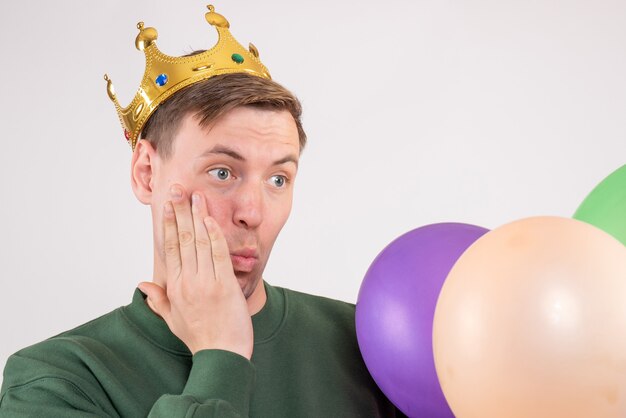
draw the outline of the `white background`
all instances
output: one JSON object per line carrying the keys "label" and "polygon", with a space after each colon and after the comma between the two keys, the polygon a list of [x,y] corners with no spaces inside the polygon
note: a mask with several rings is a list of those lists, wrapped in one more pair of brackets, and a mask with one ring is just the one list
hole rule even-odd
{"label": "white background", "polygon": [[[492,228],[520,218],[537,215],[571,216],[595,184],[626,162],[626,3],[622,0],[328,1],[267,0],[262,2],[216,1],[216,11],[230,19],[232,33],[243,44],[254,42],[274,79],[294,91],[303,103],[309,143],[301,161],[292,215],[276,244],[264,277],[272,284],[355,302],[363,275],[378,252],[398,235],[428,223],[456,221]],[[0,364],[15,350],[73,327],[129,302],[137,282],[152,279],[152,228],[149,208],[138,203],[130,187],[130,148],[125,142],[114,108],[106,94],[103,73],[111,75],[123,106],[134,96],[144,69],[143,54],[133,47],[139,19],[159,30],[159,49],[174,56],[213,46],[217,34],[204,20],[205,3],[196,1],[75,1],[5,2],[0,13],[0,219]]]}

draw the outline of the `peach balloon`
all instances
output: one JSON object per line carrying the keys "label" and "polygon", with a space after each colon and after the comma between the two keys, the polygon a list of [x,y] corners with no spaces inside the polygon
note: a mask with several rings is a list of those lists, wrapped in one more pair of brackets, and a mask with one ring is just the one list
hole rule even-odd
{"label": "peach balloon", "polygon": [[456,418],[626,418],[626,247],[607,233],[581,221],[556,217],[534,217],[512,222],[485,234],[464,252],[446,278],[437,303],[433,327],[433,347],[436,370],[444,394]]}

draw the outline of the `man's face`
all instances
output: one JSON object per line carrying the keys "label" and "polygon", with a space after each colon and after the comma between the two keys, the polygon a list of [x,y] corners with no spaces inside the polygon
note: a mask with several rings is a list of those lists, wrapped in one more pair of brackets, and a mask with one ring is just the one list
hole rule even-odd
{"label": "man's face", "polygon": [[[172,158],[165,162],[157,158],[152,187],[152,207],[154,234],[158,252],[163,260],[162,223],[162,209],[165,201],[170,200],[169,191],[171,185],[177,183],[184,186],[189,197],[193,190],[205,195],[210,215],[220,224],[228,244],[235,273],[246,299],[250,296],[259,282],[276,238],[288,217],[292,206],[293,186],[296,177],[299,154],[299,139],[296,125],[289,111],[274,111],[249,107],[237,107],[221,117],[207,129],[199,126],[196,118],[190,115],[184,118],[174,140]],[[239,257],[235,254],[248,255],[252,253],[257,256],[256,260]]]}

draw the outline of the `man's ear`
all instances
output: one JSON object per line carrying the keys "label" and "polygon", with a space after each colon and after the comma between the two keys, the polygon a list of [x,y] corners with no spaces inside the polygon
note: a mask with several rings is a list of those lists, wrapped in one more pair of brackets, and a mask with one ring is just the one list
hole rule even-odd
{"label": "man's ear", "polygon": [[144,139],[140,139],[137,143],[134,150],[131,162],[131,184],[134,194],[140,202],[147,205],[151,203],[154,174],[158,157],[157,153],[150,143]]}

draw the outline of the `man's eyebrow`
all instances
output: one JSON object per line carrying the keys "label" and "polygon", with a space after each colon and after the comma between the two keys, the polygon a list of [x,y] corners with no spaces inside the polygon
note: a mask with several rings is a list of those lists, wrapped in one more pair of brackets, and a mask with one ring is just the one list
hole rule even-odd
{"label": "man's eyebrow", "polygon": [[297,169],[298,165],[298,159],[296,156],[292,155],[287,155],[287,156],[278,160],[273,163],[273,165],[279,165],[284,164],[289,162],[293,162],[296,166]]}
{"label": "man's eyebrow", "polygon": [[[198,159],[206,157],[211,155],[218,154],[223,154],[228,156],[239,161],[247,161],[243,156],[233,149],[223,145],[218,144],[212,148],[205,151],[197,157]],[[291,154],[284,157],[274,162],[273,165],[279,165],[291,162],[295,164],[297,169],[298,165],[298,159],[295,155]]]}
{"label": "man's eyebrow", "polygon": [[196,158],[203,158],[213,154],[224,154],[229,156],[234,159],[241,161],[245,161],[244,157],[236,151],[226,146],[218,144],[211,149],[208,149]]}

